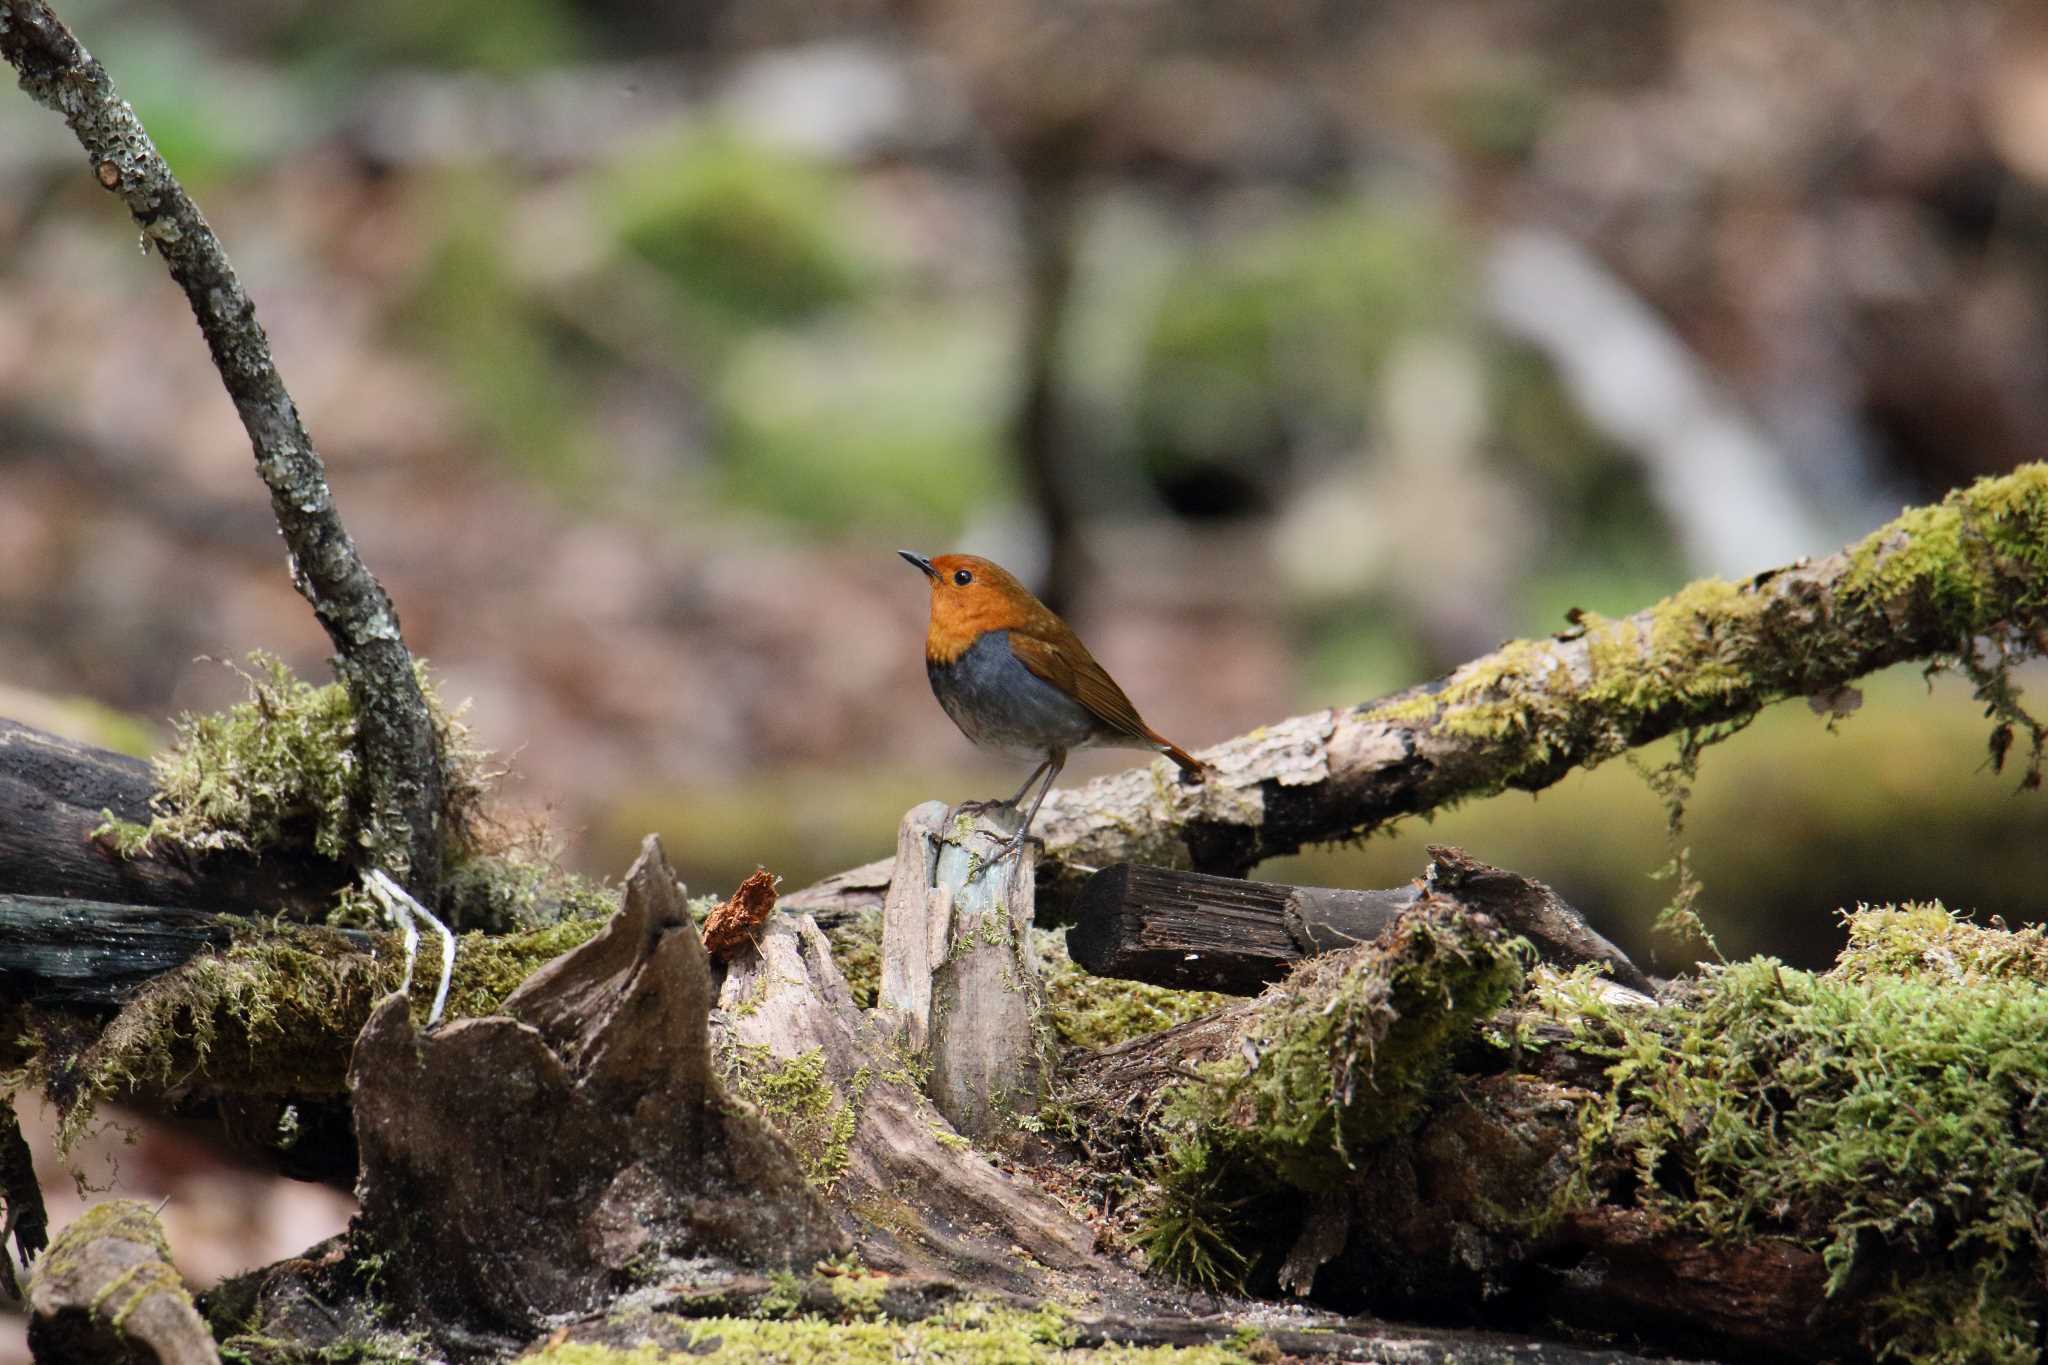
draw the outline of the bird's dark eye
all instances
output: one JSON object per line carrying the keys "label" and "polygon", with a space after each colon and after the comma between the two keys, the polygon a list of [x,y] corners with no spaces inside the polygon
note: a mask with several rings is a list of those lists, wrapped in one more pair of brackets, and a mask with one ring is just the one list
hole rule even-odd
{"label": "bird's dark eye", "polygon": [[953,575],[953,581],[958,586],[967,586],[974,580],[971,572],[965,569],[958,569]]}

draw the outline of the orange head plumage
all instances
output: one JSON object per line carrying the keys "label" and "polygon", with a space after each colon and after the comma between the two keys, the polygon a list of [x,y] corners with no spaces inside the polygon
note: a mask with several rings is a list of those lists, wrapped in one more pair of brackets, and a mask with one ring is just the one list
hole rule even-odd
{"label": "orange head plumage", "polygon": [[947,554],[925,560],[906,551],[902,556],[927,573],[930,580],[930,617],[926,642],[927,662],[946,664],[957,660],[976,640],[989,631],[1007,629],[1079,646],[1070,628],[1007,570],[978,556]]}

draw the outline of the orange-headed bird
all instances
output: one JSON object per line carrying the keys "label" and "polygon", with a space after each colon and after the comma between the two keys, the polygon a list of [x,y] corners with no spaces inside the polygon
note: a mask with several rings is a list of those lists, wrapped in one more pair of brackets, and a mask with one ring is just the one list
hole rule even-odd
{"label": "orange-headed bird", "polygon": [[1146,725],[1124,692],[1099,664],[1069,626],[1002,567],[976,556],[946,555],[928,558],[906,550],[899,554],[930,578],[931,611],[926,643],[927,672],[935,696],[952,721],[977,746],[1010,756],[1039,758],[1039,765],[1005,806],[1016,808],[1042,775],[1044,780],[1017,831],[999,848],[998,859],[1020,849],[1038,809],[1073,749],[1085,747],[1145,748],[1165,754],[1194,782],[1204,780],[1205,765]]}

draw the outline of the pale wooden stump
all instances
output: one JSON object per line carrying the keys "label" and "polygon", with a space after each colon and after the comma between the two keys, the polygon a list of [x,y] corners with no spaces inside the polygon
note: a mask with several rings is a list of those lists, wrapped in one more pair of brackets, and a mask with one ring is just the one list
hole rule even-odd
{"label": "pale wooden stump", "polygon": [[1016,814],[998,809],[959,817],[941,830],[947,807],[935,801],[910,810],[899,828],[897,856],[884,909],[880,1006],[902,1012],[909,1045],[931,1064],[926,1093],[958,1132],[980,1141],[998,1144],[1017,1133],[1016,1119],[1036,1113],[1052,1068],[1044,996],[1030,938],[1037,853],[1035,843],[998,862],[992,861]]}

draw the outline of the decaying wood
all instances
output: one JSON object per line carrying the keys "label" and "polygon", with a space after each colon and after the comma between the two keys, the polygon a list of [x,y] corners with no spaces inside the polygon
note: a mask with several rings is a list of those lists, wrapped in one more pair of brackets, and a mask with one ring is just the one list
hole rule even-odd
{"label": "decaying wood", "polygon": [[996,1146],[1015,1139],[1017,1118],[1038,1111],[1052,1066],[1044,1023],[1045,1001],[1030,940],[1036,851],[1027,846],[1011,857],[994,860],[1006,830],[986,815],[945,828],[946,807],[935,801],[909,811],[899,831],[899,859],[883,914],[880,1005],[905,1013],[911,1049],[929,1058],[928,1094],[959,1133]]}
{"label": "decaying wood", "polygon": [[1094,974],[1184,988],[1253,995],[1306,957],[1348,948],[1377,937],[1429,887],[1455,895],[1460,902],[1530,940],[1544,960],[1566,968],[1586,963],[1604,964],[1612,979],[1640,992],[1653,992],[1653,984],[1626,955],[1596,932],[1546,885],[1478,862],[1455,847],[1430,846],[1432,861],[1417,884],[1388,891],[1285,886],[1124,863],[1096,874],[1083,887],[1067,942],[1073,961]]}
{"label": "decaying wood", "polygon": [[1084,883],[1074,908],[1075,922],[1066,935],[1069,952],[1076,963],[1093,974],[1174,987],[1250,995],[1279,979],[1301,958],[1374,939],[1419,895],[1415,887],[1362,891],[1289,886],[1121,862],[1094,875]]}
{"label": "decaying wood", "polygon": [[728,1101],[714,1072],[708,1041],[711,968],[673,874],[651,835],[627,880],[624,906],[603,933],[537,972],[504,1003],[503,1014],[462,1021],[424,1036],[415,1029],[403,997],[387,999],[363,1030],[350,1074],[362,1168],[354,1249],[383,1256],[391,1296],[431,1320],[528,1340],[550,1314],[591,1310],[668,1261],[778,1269],[807,1266],[847,1246],[783,1141],[754,1113]]}
{"label": "decaying wood", "polygon": [[124,1002],[140,984],[181,965],[203,950],[226,948],[233,940],[316,932],[336,935],[368,952],[380,936],[364,931],[332,929],[310,930],[206,910],[40,896],[0,895],[0,995],[38,1005],[113,1008]]}
{"label": "decaying wood", "polygon": [[763,869],[758,869],[742,881],[725,903],[713,909],[703,928],[703,943],[708,954],[715,960],[724,961],[736,950],[752,940],[775,907],[777,896],[774,877]]}
{"label": "decaying wood", "polygon": [[16,1271],[16,1255],[24,1268],[47,1246],[47,1212],[36,1177],[32,1153],[23,1135],[10,1097],[0,1100],[0,1214],[0,1291],[10,1303],[22,1297]]}
{"label": "decaying wood", "polygon": [[113,1361],[151,1361],[159,1365],[219,1365],[220,1357],[212,1336],[171,1262],[160,1224],[148,1206],[132,1199],[102,1203],[65,1229],[37,1264],[29,1283],[29,1343],[38,1365],[100,1365]]}
{"label": "decaying wood", "polygon": [[[933,969],[944,957],[949,906],[936,886],[939,839],[946,806],[936,800],[911,809],[899,823],[896,858],[882,879],[887,893],[881,907],[881,957],[877,1001],[900,1015],[907,1045],[913,1054],[922,1055],[929,1046]],[[802,901],[784,902],[792,912],[800,911]]]}
{"label": "decaying wood", "polygon": [[1131,1286],[1134,1278],[1121,1265],[1094,1252],[1095,1233],[1035,1185],[1006,1176],[960,1137],[921,1089],[906,1016],[896,1009],[856,1009],[823,934],[808,916],[778,915],[771,920],[753,953],[742,953],[729,965],[713,1023],[736,1067],[777,1069],[814,1058],[829,1089],[823,1104],[834,1119],[843,1105],[852,1128],[842,1148],[823,1151],[817,1171],[866,1263],[881,1269],[957,1279],[1002,1292],[1041,1296],[1065,1286]]}
{"label": "decaying wood", "polygon": [[0,718],[0,893],[99,900],[137,905],[308,911],[327,908],[352,875],[341,864],[303,852],[267,849],[262,857],[240,853],[219,853],[191,859],[153,854],[125,859],[92,835],[109,814],[123,821],[148,822],[153,781],[149,764]]}

